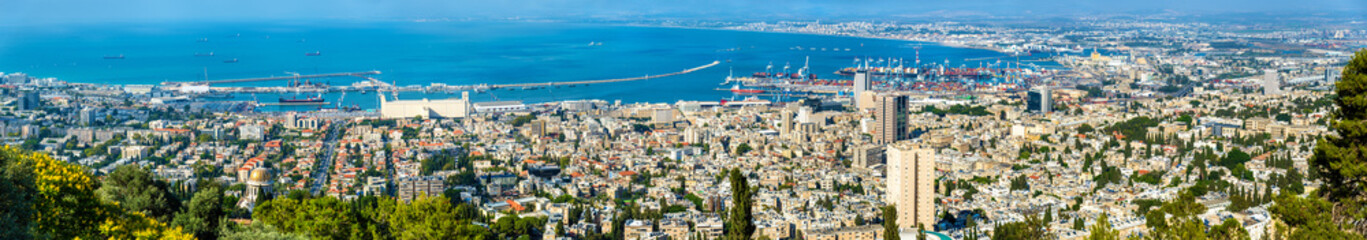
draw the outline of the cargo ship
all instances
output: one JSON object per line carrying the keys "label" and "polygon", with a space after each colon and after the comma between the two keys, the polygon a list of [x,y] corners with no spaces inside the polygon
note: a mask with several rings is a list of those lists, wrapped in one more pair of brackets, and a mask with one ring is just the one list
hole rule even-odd
{"label": "cargo ship", "polygon": [[204,93],[195,95],[196,98],[201,98],[222,99],[226,99],[231,98],[234,96],[230,93],[224,92],[207,92],[209,93]]}
{"label": "cargo ship", "polygon": [[120,54],[121,55],[113,56],[104,56],[103,59],[125,59],[124,55]]}
{"label": "cargo ship", "polygon": [[208,53],[196,53],[193,55],[197,57],[208,56],[214,56],[214,52],[210,52]]}
{"label": "cargo ship", "polygon": [[316,51],[311,53],[307,53],[304,55],[309,56],[321,56],[321,52],[320,51]]}
{"label": "cargo ship", "polygon": [[279,103],[284,104],[322,104],[325,100],[320,96],[316,96],[300,99],[296,96],[288,99],[282,97],[278,99]]}
{"label": "cargo ship", "polygon": [[[844,68],[837,71],[836,74],[847,76],[853,76],[858,71],[863,70],[867,72],[872,76],[885,77],[915,77],[922,72],[921,70],[915,67],[904,67],[901,59],[894,59],[887,61],[887,65],[883,66],[870,66],[870,62],[874,62],[874,59],[862,60],[863,64],[860,66],[861,59],[855,58],[855,66]],[[876,63],[881,63],[885,61],[884,59],[878,59]],[[896,66],[892,66],[893,62],[897,64]]]}
{"label": "cargo ship", "polygon": [[741,88],[740,84],[738,83],[734,85],[733,86],[730,91],[734,93],[747,93],[751,94],[756,93],[764,93],[765,91],[766,90],[754,89],[745,89]]}
{"label": "cargo ship", "polygon": [[222,62],[226,63],[237,63],[238,61],[238,59],[234,58],[235,59],[225,60]]}
{"label": "cargo ship", "polygon": [[804,66],[795,73],[788,73],[788,72],[792,65],[785,64],[782,72],[771,73],[773,68],[772,62],[766,66],[765,72],[755,72],[750,76],[754,78],[781,79],[817,79],[817,74],[811,74],[809,66],[810,58],[808,57]]}

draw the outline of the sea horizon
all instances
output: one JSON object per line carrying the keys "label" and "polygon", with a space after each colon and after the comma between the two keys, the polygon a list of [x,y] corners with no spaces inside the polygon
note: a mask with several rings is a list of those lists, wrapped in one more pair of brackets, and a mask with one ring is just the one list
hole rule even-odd
{"label": "sea horizon", "polygon": [[[86,24],[58,28],[12,29],[11,34],[25,39],[0,38],[0,71],[25,73],[75,83],[121,84],[157,84],[163,81],[245,78],[338,72],[383,71],[375,78],[401,86],[441,84],[456,85],[553,82],[619,78],[668,73],[720,60],[721,65],[682,75],[648,80],[523,91],[516,89],[470,94],[475,101],[516,100],[527,102],[551,102],[576,99],[620,100],[624,102],[670,103],[682,100],[710,101],[737,98],[730,92],[716,90],[727,75],[746,76],[765,69],[771,62],[776,73],[788,64],[789,72],[797,72],[810,56],[810,72],[824,79],[849,79],[833,72],[854,64],[854,58],[901,59],[909,66],[919,52],[923,64],[949,62],[951,66],[978,67],[989,63],[966,60],[976,58],[1002,58],[1005,54],[988,50],[947,46],[940,43],[869,37],[679,27],[591,23],[454,21],[448,22],[382,21],[326,23],[320,22],[268,24],[246,23],[139,25],[116,24]],[[375,97],[354,93],[342,104],[370,109],[377,106]],[[459,97],[459,93],[409,93],[401,93],[402,99]],[[250,101],[290,94],[236,94],[230,100]],[[333,85],[347,85],[361,78],[314,79]],[[220,86],[286,86],[286,80]],[[340,93],[323,94],[328,100],[341,98]],[[100,59],[105,56],[120,56],[125,59]],[[666,90],[672,94],[654,94]]]}

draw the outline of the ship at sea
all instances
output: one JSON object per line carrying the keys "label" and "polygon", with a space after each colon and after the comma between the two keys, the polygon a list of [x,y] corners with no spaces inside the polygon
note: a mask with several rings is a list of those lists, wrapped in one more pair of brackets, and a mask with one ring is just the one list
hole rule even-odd
{"label": "ship at sea", "polygon": [[316,51],[311,53],[306,53],[305,56],[321,56],[321,52],[320,51]]}
{"label": "ship at sea", "polygon": [[207,53],[196,53],[193,55],[197,57],[210,56],[214,56],[214,52],[209,52]]}
{"label": "ship at sea", "polygon": [[237,63],[238,61],[239,60],[235,58],[233,59],[222,61],[225,63]]}
{"label": "ship at sea", "polygon": [[114,56],[104,56],[103,59],[125,59],[125,56],[121,54],[120,55]]}

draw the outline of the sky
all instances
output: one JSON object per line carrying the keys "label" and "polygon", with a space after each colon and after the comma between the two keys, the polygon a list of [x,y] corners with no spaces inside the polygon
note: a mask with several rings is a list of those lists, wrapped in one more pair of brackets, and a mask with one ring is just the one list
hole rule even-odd
{"label": "sky", "polygon": [[809,18],[867,16],[878,17],[936,14],[949,12],[1000,15],[1064,15],[1171,11],[1189,13],[1270,12],[1367,12],[1367,0],[1061,0],[1039,1],[1015,0],[464,0],[117,0],[0,0],[0,24],[19,24],[193,21],[315,20],[338,19],[367,20],[431,18],[584,17],[674,16],[681,17],[718,18],[744,17],[749,18],[779,17]]}

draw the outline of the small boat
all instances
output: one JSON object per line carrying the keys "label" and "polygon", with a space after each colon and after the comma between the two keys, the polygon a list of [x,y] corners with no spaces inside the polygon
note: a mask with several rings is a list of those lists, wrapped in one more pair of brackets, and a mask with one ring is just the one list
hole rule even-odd
{"label": "small boat", "polygon": [[309,56],[320,56],[322,52],[316,51],[311,53],[307,53],[304,55]]}
{"label": "small boat", "polygon": [[197,57],[210,56],[214,56],[214,52],[210,52],[208,53],[196,53],[193,55]]}
{"label": "small boat", "polygon": [[237,63],[238,61],[238,59],[234,58],[235,59],[225,60],[222,62],[226,63]]}
{"label": "small boat", "polygon": [[114,56],[104,56],[103,59],[125,59],[125,56],[121,54],[120,55]]}

